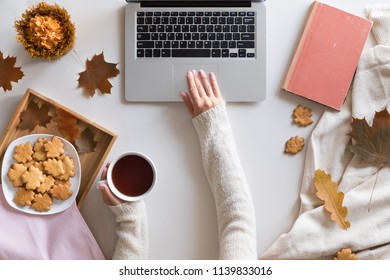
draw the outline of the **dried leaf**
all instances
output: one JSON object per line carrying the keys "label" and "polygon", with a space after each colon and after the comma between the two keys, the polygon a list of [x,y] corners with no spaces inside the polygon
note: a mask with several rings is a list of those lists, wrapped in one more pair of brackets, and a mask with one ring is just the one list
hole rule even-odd
{"label": "dried leaf", "polygon": [[354,254],[350,248],[345,248],[347,249],[343,249],[336,253],[336,257],[335,255],[334,260],[358,260],[357,256]]}
{"label": "dried leaf", "polygon": [[72,115],[65,111],[59,108],[56,109],[57,115],[57,119],[56,117],[58,131],[63,135],[63,137],[73,144],[77,143],[75,139],[80,135],[80,130],[78,124],[78,119],[74,117]]}
{"label": "dried leaf", "polygon": [[119,71],[116,67],[117,64],[109,63],[104,60],[103,52],[99,55],[94,55],[91,60],[87,60],[86,65],[86,70],[78,74],[80,75],[79,80],[78,78],[79,85],[78,87],[84,88],[85,92],[92,97],[94,96],[96,90],[98,90],[103,94],[111,94],[110,89],[111,91],[112,86],[108,80],[108,78],[116,77],[119,73]]}
{"label": "dried leaf", "polygon": [[318,198],[324,202],[324,207],[327,211],[331,213],[331,219],[335,221],[341,229],[347,230],[350,226],[350,222],[346,220],[346,218],[348,211],[347,207],[343,207],[342,205],[344,197],[344,193],[338,191],[338,184],[331,181],[331,176],[318,168],[315,172],[315,176],[314,181],[317,192],[316,194]]}
{"label": "dried leaf", "polygon": [[299,153],[303,148],[304,146],[304,139],[303,137],[295,136],[296,137],[291,137],[285,144],[285,151],[286,153],[295,154]]}
{"label": "dried leaf", "polygon": [[355,154],[363,159],[367,163],[378,167],[378,172],[376,173],[376,177],[369,202],[368,211],[370,211],[371,203],[378,177],[379,171],[386,165],[390,163],[390,144],[388,140],[390,136],[390,115],[386,109],[376,113],[374,117],[372,126],[369,126],[365,119],[353,119],[352,124],[352,130],[349,134],[355,142],[347,147]]}
{"label": "dried leaf", "polygon": [[87,127],[80,135],[80,137],[76,139],[76,148],[79,154],[86,153],[94,152],[95,149],[98,142],[94,141],[94,134],[90,127]]}
{"label": "dried leaf", "polygon": [[51,109],[51,106],[45,103],[40,108],[38,104],[34,102],[30,102],[28,106],[25,111],[23,111],[20,115],[20,123],[18,124],[18,128],[22,130],[29,130],[30,132],[34,130],[37,126],[42,127],[46,127],[47,124],[49,124],[52,118],[49,113]]}
{"label": "dried leaf", "polygon": [[16,62],[16,57],[11,57],[9,56],[5,58],[3,58],[3,54],[4,53],[0,52],[0,87],[2,87],[4,91],[11,90],[12,90],[12,87],[11,82],[16,82],[24,76],[23,72],[21,71],[21,67],[14,67],[14,66]]}
{"label": "dried leaf", "polygon": [[389,140],[390,136],[390,116],[386,109],[380,112],[376,112],[372,126],[369,126],[365,119],[353,119],[352,126],[352,130],[349,135],[354,139],[356,143],[348,146],[349,149],[355,154],[359,156],[366,162],[379,167],[390,163],[390,144]]}
{"label": "dried leaf", "polygon": [[293,121],[297,124],[301,126],[307,126],[313,123],[313,121],[311,118],[312,116],[311,109],[306,107],[301,107],[303,106],[299,105],[294,109],[293,114]]}

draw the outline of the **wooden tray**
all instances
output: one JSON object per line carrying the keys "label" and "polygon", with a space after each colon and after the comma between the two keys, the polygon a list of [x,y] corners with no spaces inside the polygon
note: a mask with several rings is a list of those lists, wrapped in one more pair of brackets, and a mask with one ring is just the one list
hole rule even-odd
{"label": "wooden tray", "polygon": [[[0,142],[0,162],[2,162],[4,154],[9,144],[14,140],[24,135],[39,133],[46,133],[60,136],[66,139],[72,143],[78,151],[81,165],[81,178],[80,189],[76,199],[78,207],[80,208],[101,167],[105,160],[115,141],[117,136],[113,133],[102,127],[94,123],[77,113],[46,97],[30,89],[28,89],[15,112]],[[77,129],[72,131],[69,127],[74,127]],[[35,112],[38,116],[35,120]],[[1,172],[1,163],[0,165],[0,174]],[[28,116],[25,115],[28,111]]]}

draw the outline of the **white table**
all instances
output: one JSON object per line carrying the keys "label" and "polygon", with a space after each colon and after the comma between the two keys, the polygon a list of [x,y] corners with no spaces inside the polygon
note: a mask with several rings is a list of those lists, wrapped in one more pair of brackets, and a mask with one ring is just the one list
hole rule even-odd
{"label": "white table", "polygon": [[[108,161],[124,151],[133,150],[145,153],[155,162],[158,172],[158,181],[154,190],[146,200],[149,220],[151,259],[214,259],[218,257],[218,241],[216,211],[213,200],[203,169],[198,140],[185,106],[181,103],[154,103],[132,104],[124,101],[124,0],[47,1],[66,8],[76,26],[76,43],[74,49],[83,61],[103,51],[107,62],[119,63],[120,75],[110,80],[113,85],[111,96],[97,94],[92,98],[84,96],[77,86],[78,73],[85,69],[73,51],[57,61],[47,62],[30,58],[21,45],[16,42],[13,24],[27,8],[40,1],[0,0],[0,50],[3,54],[17,57],[16,66],[21,66],[25,76],[17,84],[13,83],[13,92],[5,92],[0,88],[0,134],[4,133],[6,127],[21,98],[28,87],[55,100],[116,133],[118,137],[108,157]],[[267,0],[267,97],[264,102],[255,104],[228,104],[228,112],[235,135],[239,152],[252,192],[256,210],[258,249],[259,256],[283,233],[289,231],[298,215],[300,183],[304,166],[305,150],[293,157],[283,153],[285,141],[292,136],[299,135],[308,139],[323,111],[323,106],[281,90],[281,85],[303,28],[312,0]],[[99,190],[92,187],[81,209],[82,213],[106,256],[111,258],[116,241],[114,216],[102,201]],[[366,6],[374,3],[370,0],[324,0],[323,2],[362,16]],[[293,109],[299,104],[312,108],[314,124],[304,129],[293,124],[291,116]],[[374,43],[371,36],[366,48]]]}

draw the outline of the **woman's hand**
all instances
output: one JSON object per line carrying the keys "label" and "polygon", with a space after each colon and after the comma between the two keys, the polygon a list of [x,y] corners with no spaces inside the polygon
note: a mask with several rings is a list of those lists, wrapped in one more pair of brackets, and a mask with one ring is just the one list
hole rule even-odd
{"label": "woman's hand", "polygon": [[206,111],[210,109],[215,107],[224,101],[220,92],[214,73],[211,72],[208,77],[202,69],[198,72],[194,70],[187,73],[187,79],[189,90],[189,94],[185,92],[180,92],[184,102],[189,112],[193,118]]}
{"label": "woman's hand", "polygon": [[[107,184],[103,184],[103,183],[98,186],[101,191],[103,200],[107,205],[111,206],[115,206],[123,203],[124,201],[115,196],[111,191]],[[102,172],[101,179],[102,180],[106,180],[107,178],[107,171],[110,164],[109,162],[108,162]]]}

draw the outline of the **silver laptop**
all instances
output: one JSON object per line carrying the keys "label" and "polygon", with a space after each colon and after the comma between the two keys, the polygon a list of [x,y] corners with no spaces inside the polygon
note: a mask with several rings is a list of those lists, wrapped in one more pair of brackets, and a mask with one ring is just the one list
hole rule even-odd
{"label": "silver laptop", "polygon": [[265,99],[266,91],[266,10],[263,1],[232,1],[228,0],[212,1],[137,1],[127,0],[128,4],[125,9],[125,97],[127,101],[136,102],[168,102],[181,101],[180,91],[188,91],[186,75],[189,70],[198,70],[202,69],[207,72],[215,72],[224,99],[229,102],[257,102]]}

